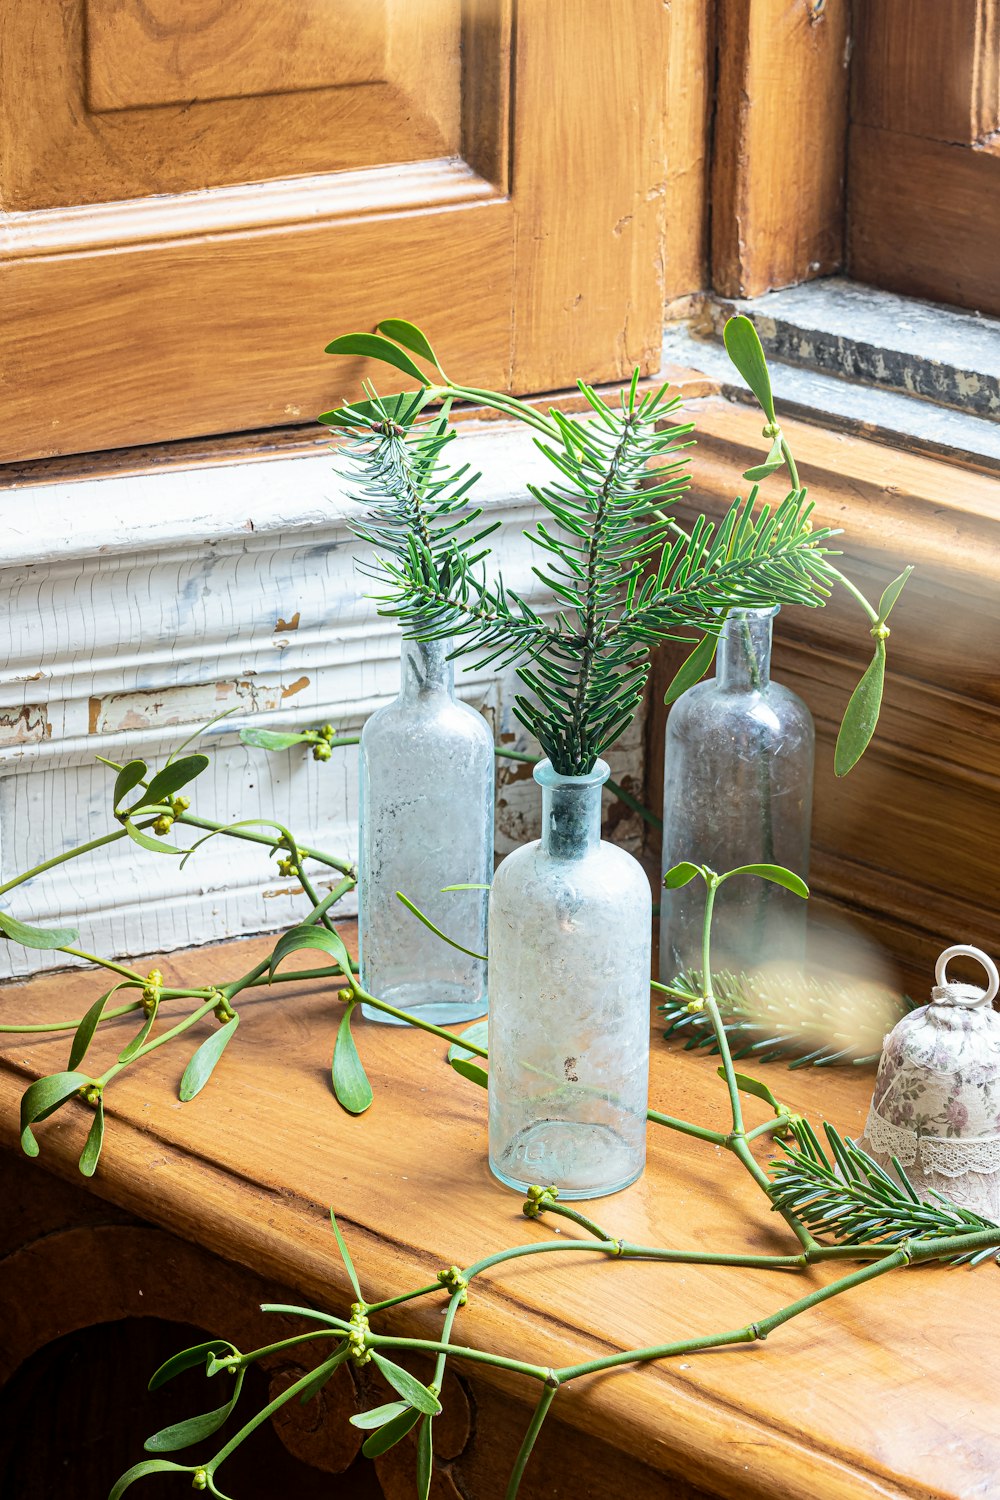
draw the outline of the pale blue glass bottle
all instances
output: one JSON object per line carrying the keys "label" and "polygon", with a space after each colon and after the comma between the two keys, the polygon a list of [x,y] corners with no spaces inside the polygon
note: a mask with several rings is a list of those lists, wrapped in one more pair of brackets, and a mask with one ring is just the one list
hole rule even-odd
{"label": "pale blue glass bottle", "polygon": [[[399,697],[366,720],[360,742],[359,952],[361,984],[372,995],[435,1024],[450,1026],[485,1014],[487,998],[485,958],[487,935],[487,901],[494,860],[494,746],[484,717],[455,697],[453,664],[448,660],[451,641],[402,641]],[[398,900],[397,891],[407,896],[446,934],[471,952],[464,954],[432,933]],[[363,1004],[363,1014],[376,1021],[393,1019]],[[445,893],[444,886],[478,885],[484,888]]]}
{"label": "pale blue glass bottle", "polygon": [[601,788],[610,771],[601,760],[587,776],[562,776],[545,760],[533,771],[543,796],[542,837],[512,852],[497,869],[490,898],[489,1161],[499,1180],[523,1193],[533,1184],[555,1185],[564,1199],[593,1198],[620,1190],[641,1175],[645,1160],[650,1018],[651,894],[646,872],[628,852],[601,840]]}
{"label": "pale blue glass bottle", "polygon": [[[807,879],[809,867],[815,729],[808,706],[793,692],[770,678],[772,628],[778,607],[759,610],[732,610],[719,637],[715,676],[692,687],[679,697],[668,715],[664,766],[663,871],[684,860],[706,865],[719,872],[754,863],[781,864]],[[805,956],[806,902],[779,886],[750,876],[738,876],[722,885],[717,894],[712,931],[713,968],[752,971],[772,963],[802,964]],[[701,880],[661,895],[660,974],[665,983],[684,970],[701,970],[704,890]]]}

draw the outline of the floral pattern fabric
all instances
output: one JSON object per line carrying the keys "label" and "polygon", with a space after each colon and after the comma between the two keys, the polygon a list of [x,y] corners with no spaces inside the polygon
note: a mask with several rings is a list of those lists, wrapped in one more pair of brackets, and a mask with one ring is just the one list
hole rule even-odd
{"label": "floral pattern fabric", "polygon": [[886,1170],[891,1170],[890,1156],[896,1156],[923,1196],[929,1188],[995,1219],[1000,1213],[1000,1016],[988,1005],[968,1005],[966,987],[946,986],[934,991],[935,1001],[906,1015],[886,1038],[865,1133],[860,1143]]}

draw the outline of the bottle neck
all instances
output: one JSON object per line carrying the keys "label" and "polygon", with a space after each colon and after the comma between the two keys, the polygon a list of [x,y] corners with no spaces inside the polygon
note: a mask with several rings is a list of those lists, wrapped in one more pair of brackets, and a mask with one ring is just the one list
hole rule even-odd
{"label": "bottle neck", "polygon": [[777,607],[767,610],[733,610],[727,619],[720,635],[716,661],[716,682],[724,690],[764,691],[769,684],[773,620],[778,611]]}
{"label": "bottle neck", "polygon": [[423,697],[443,695],[454,699],[454,664],[447,658],[452,646],[451,640],[416,641],[404,638],[401,651],[401,681],[399,699],[405,702],[413,702]]}
{"label": "bottle neck", "polygon": [[602,788],[610,773],[607,764],[598,759],[592,771],[582,776],[562,776],[554,770],[548,760],[543,760],[534,770],[534,778],[542,786],[542,823],[541,844],[544,852],[555,859],[580,859],[600,845]]}

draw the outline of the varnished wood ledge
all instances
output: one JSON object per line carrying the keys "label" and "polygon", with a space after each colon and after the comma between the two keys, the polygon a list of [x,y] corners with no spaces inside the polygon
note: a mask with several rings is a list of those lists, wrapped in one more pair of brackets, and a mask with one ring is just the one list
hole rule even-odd
{"label": "varnished wood ledge", "polygon": [[[108,1091],[108,1140],[92,1192],[232,1263],[295,1289],[301,1299],[343,1311],[351,1297],[325,1214],[333,1204],[345,1228],[367,1296],[375,1300],[429,1279],[439,1267],[554,1233],[521,1217],[520,1200],[491,1180],[485,1164],[485,1096],[445,1068],[442,1045],[402,1029],[362,1025],[358,1041],[375,1089],[375,1105],[359,1121],[342,1114],[330,1095],[327,1070],[338,1007],[316,987],[252,997],[242,1008],[244,1020],[207,1090],[188,1106],[175,1098],[183,1058],[167,1047]],[[988,1491],[1000,1463],[987,1330],[1000,1311],[997,1274],[988,1267],[976,1273],[932,1270],[898,1273],[790,1324],[762,1346],[705,1355],[579,1383],[559,1396],[560,1417],[647,1470],[649,1496],[664,1494],[664,1477],[731,1500],[953,1500]],[[519,1262],[478,1281],[455,1330],[461,1341],[557,1366],[610,1350],[736,1326],[791,1301],[796,1284],[785,1274],[558,1259]],[[646,1243],[773,1252],[787,1241],[751,1180],[709,1146],[651,1128],[649,1167],[638,1185],[592,1209],[614,1234]],[[725,1124],[724,1094],[711,1059],[666,1048],[654,1019],[653,1106],[718,1128]],[[790,1073],[776,1065],[758,1070],[791,1106],[859,1133],[872,1076],[848,1069]],[[66,1039],[6,1038],[0,1054],[0,1139],[14,1149],[18,1098],[30,1079],[65,1065]],[[6,987],[0,995],[3,1021],[80,1013],[98,991],[96,977],[75,972]],[[75,1104],[39,1128],[42,1155],[32,1169],[72,1180],[88,1120]],[[247,966],[266,951],[265,939],[163,959],[167,980],[216,978]],[[428,1299],[387,1314],[384,1326],[408,1335],[431,1336],[440,1328],[440,1310]],[[484,1369],[474,1374],[520,1400],[535,1393]],[[563,1492],[542,1469],[529,1495]],[[97,1044],[100,1057],[120,1046],[119,1033]],[[828,1273],[815,1270],[801,1284],[814,1287]],[[939,1442],[924,1441],[930,1412]]]}

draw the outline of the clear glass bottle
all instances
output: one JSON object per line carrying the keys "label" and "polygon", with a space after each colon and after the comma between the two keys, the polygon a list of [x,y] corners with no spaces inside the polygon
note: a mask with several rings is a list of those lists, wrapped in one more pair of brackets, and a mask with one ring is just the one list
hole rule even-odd
{"label": "clear glass bottle", "polygon": [[601,760],[587,776],[562,777],[546,759],[533,772],[543,794],[542,837],[512,852],[497,869],[490,898],[489,1160],[494,1175],[523,1194],[531,1184],[556,1185],[564,1199],[592,1198],[619,1190],[641,1175],[645,1159],[650,1014],[651,896],[647,875],[631,854],[601,840],[601,788],[610,771]]}
{"label": "clear glass bottle", "polygon": [[[814,724],[808,708],[796,694],[769,679],[774,608],[767,610],[732,610],[720,634],[715,676],[682,693],[668,715],[665,753],[663,871],[685,859],[721,871],[752,863],[778,863],[808,877],[814,752]],[[803,962],[805,955],[805,902],[777,885],[748,876],[727,881],[718,891],[712,940],[713,963],[718,969],[751,970],[771,961]],[[700,970],[704,888],[699,880],[661,895],[660,975],[666,983],[684,969]]]}
{"label": "clear glass bottle", "polygon": [[[488,890],[442,891],[446,885],[491,883],[493,871],[494,827],[494,746],[484,717],[455,697],[453,664],[447,659],[451,641],[402,641],[401,684],[399,697],[366,720],[360,740],[360,783],[359,934],[361,983],[370,994],[437,1024],[451,1025],[480,1016],[486,1011],[486,962],[462,953],[430,932],[397,898],[397,890],[409,897],[443,932],[475,953],[486,954]],[[369,1019],[390,1020],[383,1013],[362,1007]]]}

